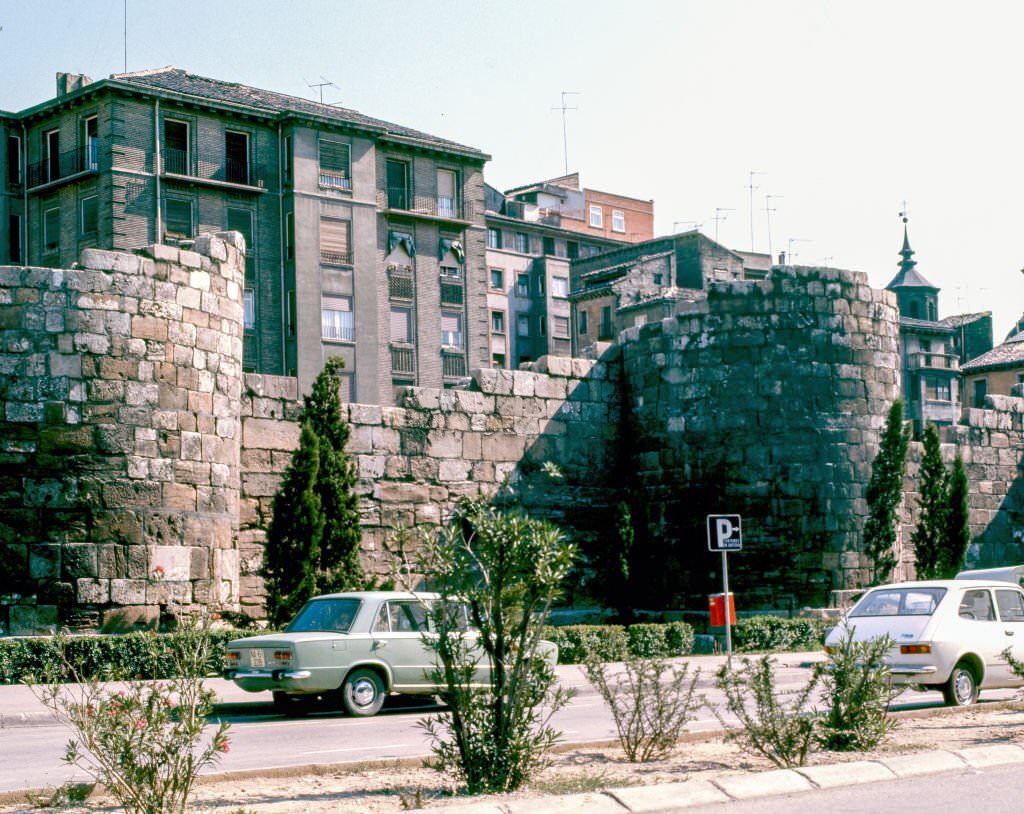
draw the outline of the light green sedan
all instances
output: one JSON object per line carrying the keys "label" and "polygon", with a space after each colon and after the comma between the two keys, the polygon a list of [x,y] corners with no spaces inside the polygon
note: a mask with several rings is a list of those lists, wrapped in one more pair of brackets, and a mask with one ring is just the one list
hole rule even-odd
{"label": "light green sedan", "polygon": [[[436,665],[436,656],[425,640],[431,636],[427,605],[436,600],[436,595],[399,592],[355,592],[324,595],[310,600],[283,632],[233,640],[226,646],[224,675],[248,692],[272,691],[275,707],[285,713],[303,713],[316,700],[340,706],[352,716],[376,715],[388,694],[433,695],[441,688],[430,679]],[[557,661],[557,647],[551,642],[541,642],[540,653],[553,664]],[[489,668],[482,658],[475,686],[487,687]],[[475,636],[466,623],[466,636]]]}

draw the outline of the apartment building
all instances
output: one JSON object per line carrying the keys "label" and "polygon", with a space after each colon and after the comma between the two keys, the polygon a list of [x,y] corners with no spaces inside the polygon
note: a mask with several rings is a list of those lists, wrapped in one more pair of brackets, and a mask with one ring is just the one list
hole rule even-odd
{"label": "apartment building", "polygon": [[0,113],[1,155],[0,242],[10,262],[53,267],[69,266],[86,246],[129,250],[159,241],[186,245],[200,232],[233,229],[244,233],[247,244],[244,356],[246,368],[258,372],[296,375],[305,393],[328,356],[345,358],[346,400],[391,404],[396,387],[453,385],[463,381],[470,368],[490,363],[482,168],[489,157],[480,150],[363,115],[356,111],[167,68],[117,75],[94,82],[80,75],[58,74],[57,97],[18,113]]}
{"label": "apartment building", "polygon": [[[574,259],[595,256],[627,244],[625,232],[585,228],[586,191],[580,189],[577,174],[504,192],[487,185],[485,193],[487,241],[489,341],[492,367],[514,368],[545,355],[572,356],[572,315],[570,303],[570,264]],[[631,229],[653,228],[653,202],[639,201],[650,215],[647,225],[630,220]],[[607,195],[622,207],[635,200],[623,196]]]}
{"label": "apartment building", "polygon": [[675,313],[679,303],[704,298],[708,282],[736,280],[763,279],[771,268],[769,255],[729,250],[696,230],[619,247],[613,251],[587,258],[581,257],[571,262],[572,347],[574,355],[584,355],[588,347],[596,342],[613,342],[623,329],[666,318]]}

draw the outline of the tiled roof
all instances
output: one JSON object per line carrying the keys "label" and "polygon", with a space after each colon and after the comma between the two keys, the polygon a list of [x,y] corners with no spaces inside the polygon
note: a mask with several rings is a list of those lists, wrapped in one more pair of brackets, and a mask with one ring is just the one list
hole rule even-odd
{"label": "tiled roof", "polygon": [[991,317],[991,311],[972,313],[968,314],[952,315],[939,320],[940,324],[956,328],[977,321],[986,317]]}
{"label": "tiled roof", "polygon": [[975,373],[984,370],[1006,367],[1015,367],[1024,366],[1024,332],[1019,332],[1002,344],[964,364],[961,369],[965,373]]}
{"label": "tiled roof", "polygon": [[902,287],[923,288],[938,290],[935,286],[930,283],[920,272],[913,268],[902,269],[885,288],[891,290]]}
{"label": "tiled roof", "polygon": [[314,116],[423,143],[434,148],[475,154],[484,161],[489,157],[480,150],[409,128],[367,116],[357,111],[337,106],[321,104],[302,98],[190,74],[180,68],[168,67],[160,69],[112,75],[110,79],[118,82],[177,93],[213,101],[245,106],[274,114],[296,113]]}
{"label": "tiled roof", "polygon": [[951,334],[955,326],[946,324],[944,321],[937,321],[918,319],[901,316],[899,321],[901,328],[908,328],[920,332],[928,332],[936,334],[945,335]]}

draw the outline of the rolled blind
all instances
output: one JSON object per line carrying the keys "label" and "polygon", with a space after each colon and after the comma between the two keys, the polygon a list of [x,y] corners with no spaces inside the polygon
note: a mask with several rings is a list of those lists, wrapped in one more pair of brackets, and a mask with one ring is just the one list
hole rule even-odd
{"label": "rolled blind", "polygon": [[349,145],[340,142],[321,140],[319,144],[319,160],[320,168],[327,171],[343,175],[347,177],[349,169]]}
{"label": "rolled blind", "polygon": [[322,218],[320,231],[321,251],[333,253],[347,256],[349,249],[349,221]]}
{"label": "rolled blind", "polygon": [[409,309],[401,308],[392,308],[390,312],[390,333],[391,341],[398,342],[407,342],[411,341],[411,315]]}

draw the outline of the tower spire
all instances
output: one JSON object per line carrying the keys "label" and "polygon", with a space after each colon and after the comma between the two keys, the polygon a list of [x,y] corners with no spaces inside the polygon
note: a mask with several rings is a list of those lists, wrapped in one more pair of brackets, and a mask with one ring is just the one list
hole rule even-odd
{"label": "tower spire", "polygon": [[912,259],[914,252],[910,247],[907,227],[908,219],[906,211],[899,212],[904,225],[904,241],[900,254],[902,259],[898,264],[902,273],[906,273],[912,270],[916,265],[916,261]]}

